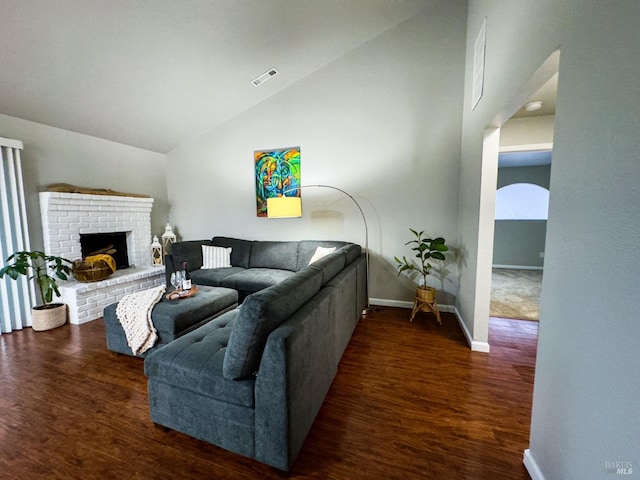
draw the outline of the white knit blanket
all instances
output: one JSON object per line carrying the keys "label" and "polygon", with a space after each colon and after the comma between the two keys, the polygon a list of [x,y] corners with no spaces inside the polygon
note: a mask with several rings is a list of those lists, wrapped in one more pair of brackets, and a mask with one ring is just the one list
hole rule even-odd
{"label": "white knit blanket", "polygon": [[116,309],[116,315],[125,333],[129,347],[136,356],[143,353],[154,345],[158,338],[156,329],[153,325],[151,318],[151,313],[153,308],[160,300],[165,290],[165,286],[161,285],[151,289],[129,294],[123,297],[118,303]]}

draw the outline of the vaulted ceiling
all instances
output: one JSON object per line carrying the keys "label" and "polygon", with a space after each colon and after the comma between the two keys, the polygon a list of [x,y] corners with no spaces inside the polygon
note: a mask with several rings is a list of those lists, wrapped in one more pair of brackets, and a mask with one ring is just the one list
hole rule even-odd
{"label": "vaulted ceiling", "polygon": [[[0,113],[163,153],[205,133],[433,4],[434,0],[0,0]],[[274,66],[280,73],[257,88],[252,85],[251,80]]]}

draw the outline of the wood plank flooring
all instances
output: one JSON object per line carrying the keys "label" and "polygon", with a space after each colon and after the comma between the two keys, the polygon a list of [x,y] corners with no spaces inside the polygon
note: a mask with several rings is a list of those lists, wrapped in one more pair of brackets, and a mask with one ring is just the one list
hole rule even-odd
{"label": "wood plank flooring", "polygon": [[113,355],[106,350],[103,320],[36,333],[29,329],[0,336],[0,479],[279,479],[530,479],[522,463],[523,450],[528,446],[530,416],[538,323],[518,320],[490,319],[491,354],[471,352],[453,315],[443,314],[443,326],[439,328],[431,314],[421,313],[410,323],[408,309],[378,308],[360,322],[341,362],[337,377],[291,472],[287,474],[178,433],[155,428],[149,419],[142,359]]}

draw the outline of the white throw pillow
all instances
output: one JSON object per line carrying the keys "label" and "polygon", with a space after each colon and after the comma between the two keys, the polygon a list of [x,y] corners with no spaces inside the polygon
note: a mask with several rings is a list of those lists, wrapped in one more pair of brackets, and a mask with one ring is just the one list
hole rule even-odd
{"label": "white throw pillow", "polygon": [[232,266],[231,264],[230,257],[232,251],[232,247],[222,247],[202,245],[203,264],[202,269],[228,268]]}
{"label": "white throw pillow", "polygon": [[318,246],[314,254],[311,258],[309,262],[309,266],[310,265],[316,261],[332,253],[336,250],[336,247],[334,247],[326,248]]}

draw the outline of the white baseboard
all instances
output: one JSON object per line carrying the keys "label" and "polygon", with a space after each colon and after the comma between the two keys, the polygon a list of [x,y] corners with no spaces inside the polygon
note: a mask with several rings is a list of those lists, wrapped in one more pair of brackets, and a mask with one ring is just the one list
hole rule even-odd
{"label": "white baseboard", "polygon": [[386,299],[376,298],[370,298],[370,302],[372,305],[392,307],[401,308],[412,309],[414,304],[410,301],[402,301]]}
{"label": "white baseboard", "polygon": [[545,478],[532,455],[529,448],[524,450],[523,462],[532,480],[545,480]]}
{"label": "white baseboard", "polygon": [[[488,342],[480,342],[473,340],[473,339],[460,313],[454,305],[444,305],[438,304],[438,309],[442,312],[453,313],[455,316],[472,351],[475,351],[485,353],[489,353],[490,349]],[[413,302],[376,298],[370,298],[371,305],[413,309]]]}
{"label": "white baseboard", "polygon": [[490,353],[490,346],[488,342],[481,342],[473,340],[472,336],[463,320],[462,316],[456,307],[453,307],[453,312],[455,315],[461,328],[472,351],[475,351],[485,353]]}
{"label": "white baseboard", "polygon": [[497,269],[510,269],[529,270],[543,270],[543,266],[530,266],[510,265],[492,265],[492,268]]}

